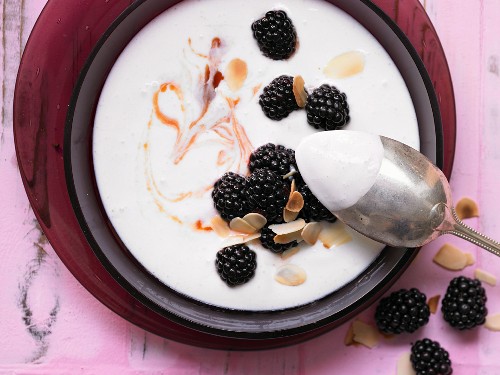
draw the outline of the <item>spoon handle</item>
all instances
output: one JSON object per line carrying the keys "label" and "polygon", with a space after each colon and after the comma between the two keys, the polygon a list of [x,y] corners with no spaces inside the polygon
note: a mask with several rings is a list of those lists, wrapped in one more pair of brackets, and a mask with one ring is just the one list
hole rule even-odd
{"label": "spoon handle", "polygon": [[500,257],[500,243],[480,233],[474,229],[463,223],[458,217],[453,207],[448,209],[451,215],[447,215],[447,219],[448,223],[446,230],[441,231],[441,234],[451,234],[461,238],[481,247],[486,250]]}

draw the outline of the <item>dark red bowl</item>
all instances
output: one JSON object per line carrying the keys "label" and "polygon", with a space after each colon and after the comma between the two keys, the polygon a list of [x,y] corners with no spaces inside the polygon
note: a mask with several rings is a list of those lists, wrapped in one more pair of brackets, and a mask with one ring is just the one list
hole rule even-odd
{"label": "dark red bowl", "polygon": [[[118,1],[106,6],[97,1],[89,1],[79,5],[66,5],[63,0],[50,0],[31,36],[20,68],[16,90],[14,123],[19,165],[28,195],[41,225],[61,259],[83,285],[107,306],[133,323],[162,336],[189,344],[228,349],[263,349],[296,343],[332,329],[362,310],[389,287],[406,268],[416,253],[416,249],[385,249],[366,272],[340,290],[311,304],[286,310],[255,312],[222,309],[198,302],[175,292],[154,278],[131,256],[116,236],[101,206],[94,180],[90,150],[94,113],[102,86],[116,58],[134,35],[155,16],[179,1],[158,0]],[[449,175],[451,169],[455,142],[455,119],[452,87],[443,53],[434,31],[418,2],[396,2],[394,18],[413,16],[413,22],[420,23],[411,34],[414,39],[430,38],[432,50],[421,50],[425,62],[426,54],[433,53],[433,59],[428,64],[430,74],[437,79],[433,82],[417,52],[405,35],[390,18],[371,2],[364,0],[329,0],[334,4],[353,16],[379,40],[394,60],[407,84],[415,106],[420,128],[421,150]],[[446,101],[438,104],[435,88]],[[390,1],[375,2],[389,9]]]}

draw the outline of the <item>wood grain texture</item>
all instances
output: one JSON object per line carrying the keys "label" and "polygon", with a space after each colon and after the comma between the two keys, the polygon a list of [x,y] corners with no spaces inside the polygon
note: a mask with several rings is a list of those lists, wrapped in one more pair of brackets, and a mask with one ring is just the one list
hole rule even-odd
{"label": "wood grain texture", "polygon": [[[438,312],[423,331],[382,341],[373,351],[362,347],[344,347],[343,340],[348,324],[304,344],[276,350],[257,352],[223,352],[190,347],[157,337],[131,325],[105,308],[77,283],[61,263],[39,229],[27,201],[18,173],[12,135],[12,99],[19,60],[30,31],[45,2],[41,0],[2,0],[0,4],[2,45],[0,56],[2,118],[0,152],[0,249],[2,257],[0,264],[0,317],[0,373],[47,374],[85,373],[106,374],[330,374],[395,374],[397,357],[409,349],[409,343],[425,335],[440,341],[449,351],[457,374],[500,374],[498,355],[500,347],[500,335],[480,328],[469,332],[455,332],[446,325]],[[467,220],[469,224],[498,239],[500,235],[498,188],[500,184],[500,71],[500,2],[496,0],[421,0],[438,32],[447,56],[455,88],[457,111],[457,148],[454,170],[451,181],[455,201],[467,195],[479,202],[480,218]],[[392,290],[417,286],[429,296],[443,294],[448,281],[458,274],[441,270],[430,260],[443,242],[452,242],[464,250],[476,254],[477,266],[500,277],[500,260],[468,243],[453,238],[443,237],[425,248]],[[497,289],[487,286],[489,311],[500,312],[500,294]],[[372,323],[374,307],[362,313],[360,318]],[[464,275],[472,276],[474,266],[463,271]]]}

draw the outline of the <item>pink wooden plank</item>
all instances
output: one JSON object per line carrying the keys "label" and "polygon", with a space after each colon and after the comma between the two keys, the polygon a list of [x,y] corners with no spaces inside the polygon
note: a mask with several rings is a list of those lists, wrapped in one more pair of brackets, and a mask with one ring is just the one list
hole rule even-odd
{"label": "pink wooden plank", "polygon": [[[500,226],[498,216],[500,205],[498,190],[500,186],[500,150],[498,146],[500,139],[500,45],[498,38],[500,31],[500,2],[493,0],[485,0],[482,5],[482,38],[480,64],[482,92],[481,91],[482,110],[478,120],[481,124],[482,148],[478,165],[480,181],[480,198],[479,202],[481,213],[479,224],[481,230],[489,234],[498,240],[500,236]],[[498,366],[499,362],[498,353],[500,346],[499,335],[488,331],[481,331],[479,336],[478,347],[480,363],[485,366]],[[482,251],[479,257],[481,261],[481,267],[500,276],[499,259],[493,255]],[[489,310],[500,314],[500,300],[498,291],[494,292],[488,303]]]}

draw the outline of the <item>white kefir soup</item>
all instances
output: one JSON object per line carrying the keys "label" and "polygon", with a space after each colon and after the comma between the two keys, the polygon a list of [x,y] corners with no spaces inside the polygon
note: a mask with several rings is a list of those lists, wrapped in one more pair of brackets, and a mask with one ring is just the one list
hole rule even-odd
{"label": "white kefir soup", "polygon": [[[344,129],[363,131],[396,139],[418,149],[419,145],[417,120],[407,87],[394,63],[374,37],[349,15],[324,0],[291,0],[273,3],[268,0],[188,0],[170,8],[151,22],[134,37],[117,60],[103,88],[96,112],[93,137],[93,156],[97,185],[106,212],[115,230],[128,249],[148,271],[172,289],[202,302],[231,309],[266,310],[289,308],[314,301],[335,291],[361,274],[379,254],[384,246],[343,227],[340,222],[319,224],[323,236],[312,246],[303,241],[293,251],[281,256],[263,248],[258,239],[245,243],[257,254],[257,266],[254,277],[244,285],[228,287],[216,271],[215,262],[217,252],[232,241],[238,232],[228,238],[213,231],[212,219],[218,215],[211,196],[214,182],[228,171],[249,175],[247,164],[250,153],[258,147],[270,142],[295,150],[303,138],[319,131],[307,123],[305,109],[296,110],[279,122],[265,117],[258,100],[264,87],[281,75],[302,76],[308,93],[325,83],[335,86],[347,95],[351,120]],[[280,9],[286,12],[295,26],[298,42],[296,51],[288,60],[276,61],[264,56],[252,34],[251,25],[268,11]],[[283,279],[292,279],[294,286],[283,284]]]}

